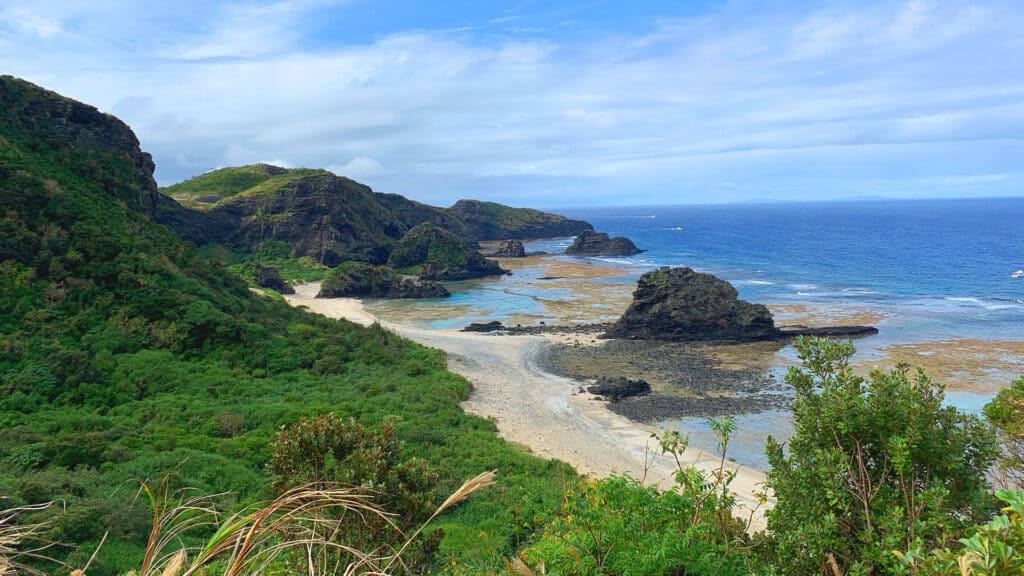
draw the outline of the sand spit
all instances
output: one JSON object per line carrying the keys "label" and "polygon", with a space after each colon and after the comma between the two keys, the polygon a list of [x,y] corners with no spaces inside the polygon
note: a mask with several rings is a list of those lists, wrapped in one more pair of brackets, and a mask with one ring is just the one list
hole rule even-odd
{"label": "sand spit", "polygon": [[[473,385],[473,391],[463,407],[467,412],[495,420],[501,437],[524,446],[537,455],[566,461],[583,473],[603,476],[613,472],[623,472],[666,487],[670,485],[674,468],[670,459],[658,454],[656,444],[650,436],[654,429],[634,422],[607,409],[603,400],[581,391],[581,382],[549,374],[542,370],[537,361],[548,341],[538,336],[498,336],[449,330],[429,330],[381,321],[384,327],[412,340],[448,352],[449,369],[467,378]],[[320,285],[312,283],[297,286],[295,295],[285,297],[290,303],[333,318],[344,318],[366,325],[377,320],[356,299],[314,299]],[[727,463],[737,474],[732,486],[740,503],[748,511],[757,508],[758,494],[763,488],[764,474],[760,471]],[[706,470],[717,468],[718,458],[703,451],[692,449],[687,452],[685,461]],[[763,513],[754,514],[754,529],[764,528]]]}

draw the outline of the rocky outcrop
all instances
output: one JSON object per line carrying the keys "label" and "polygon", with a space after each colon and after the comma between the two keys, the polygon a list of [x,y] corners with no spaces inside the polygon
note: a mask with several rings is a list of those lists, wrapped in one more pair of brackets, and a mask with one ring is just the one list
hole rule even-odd
{"label": "rocky outcrop", "polygon": [[497,331],[506,329],[502,322],[495,320],[491,321],[483,322],[472,322],[461,330],[464,332],[482,332],[484,333]]}
{"label": "rocky outcrop", "polygon": [[689,268],[669,268],[665,267],[642,275],[633,294],[633,301],[620,319],[605,334],[610,337],[635,339],[741,341],[767,340],[782,337],[782,332],[774,326],[773,319],[766,306],[739,300],[737,291],[731,284],[710,274],[696,272]]}
{"label": "rocky outcrop", "polygon": [[255,281],[257,285],[274,290],[282,294],[295,294],[294,289],[281,279],[279,268],[270,266],[257,266],[255,272]]}
{"label": "rocky outcrop", "polygon": [[586,222],[567,218],[563,216],[526,208],[514,208],[496,203],[473,200],[460,200],[446,211],[464,221],[472,240],[479,241],[513,239],[528,239],[572,236],[587,230],[592,230],[592,226]]}
{"label": "rocky outcrop", "polygon": [[399,275],[389,268],[356,262],[347,262],[329,271],[322,282],[318,298],[350,297],[403,299],[416,298],[441,298],[450,296],[448,290],[439,283],[431,281],[422,281]]}
{"label": "rocky outcrop", "polygon": [[598,377],[595,384],[586,388],[589,393],[597,395],[603,396],[614,402],[627,397],[646,395],[651,393],[651,388],[648,382],[640,379],[621,377]]}
{"label": "rocky outcrop", "polygon": [[420,278],[431,280],[460,280],[508,273],[495,262],[484,257],[457,236],[430,223],[423,223],[413,228],[396,244],[387,263],[395,269],[406,269],[419,274]]}
{"label": "rocky outcrop", "polygon": [[625,256],[637,254],[643,252],[634,245],[628,238],[622,237],[611,238],[605,233],[586,231],[579,234],[575,239],[572,245],[565,250],[566,255],[589,256]]}
{"label": "rocky outcrop", "polygon": [[527,255],[523,244],[520,240],[510,239],[502,242],[492,256],[502,258],[522,258]]}

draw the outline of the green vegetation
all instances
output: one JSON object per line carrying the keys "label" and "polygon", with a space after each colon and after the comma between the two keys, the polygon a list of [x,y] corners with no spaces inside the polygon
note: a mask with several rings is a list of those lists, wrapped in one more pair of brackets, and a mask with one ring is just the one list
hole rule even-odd
{"label": "green vegetation", "polygon": [[304,176],[328,173],[324,170],[306,169],[285,169],[265,164],[257,164],[248,166],[220,168],[160,189],[160,192],[181,202],[188,202],[190,206],[201,207],[212,205],[223,199],[242,194],[257,194],[275,190],[290,181]]}
{"label": "green vegetation", "polygon": [[[726,420],[711,424],[721,441],[722,464],[708,475],[680,464],[673,488],[662,492],[623,475],[583,483],[565,463],[537,459],[498,439],[493,422],[464,414],[458,404],[469,395],[469,382],[445,370],[444,354],[405,341],[376,325],[366,328],[312,314],[254,294],[227,266],[296,263],[288,244],[265,240],[248,260],[211,244],[201,254],[149,218],[158,208],[151,164],[127,126],[108,115],[12,78],[0,77],[0,445],[0,574],[14,563],[37,565],[22,543],[58,541],[75,545],[46,551],[93,576],[171,574],[167,566],[179,561],[186,573],[291,573],[302,568],[294,549],[319,568],[338,558],[366,561],[364,572],[608,574],[764,575],[1019,574],[1024,560],[1024,492],[1005,490],[993,495],[1005,504],[999,514],[984,473],[997,457],[1007,481],[1021,479],[1024,377],[985,408],[991,425],[942,406],[943,387],[901,366],[860,378],[849,369],[852,344],[805,338],[795,343],[805,368],[791,370],[786,381],[796,389],[795,434],[788,447],[769,442],[769,487],[778,499],[765,534],[750,536],[736,518],[725,452],[734,425]],[[413,254],[424,268],[468,265],[470,256],[452,252],[444,235],[424,226],[423,236],[443,239],[404,245],[396,260]],[[501,471],[487,497],[464,498],[491,481],[488,473],[460,486],[460,480],[491,470]],[[662,450],[680,458],[686,439],[672,433],[659,439]],[[213,493],[228,516],[210,519]],[[320,268],[296,264],[288,278]]]}
{"label": "green vegetation", "polygon": [[730,420],[711,421],[712,428],[719,435],[721,460],[717,469],[708,474],[682,464],[687,441],[674,431],[658,439],[662,452],[672,454],[677,464],[674,488],[662,491],[623,474],[582,482],[566,493],[559,516],[548,525],[533,545],[522,552],[524,560],[544,573],[590,575],[609,574],[710,574],[739,576],[751,573],[751,541],[745,531],[746,525],[733,517],[734,498],[729,488],[735,475],[726,468],[726,449],[735,424]]}
{"label": "green vegetation", "polygon": [[854,375],[848,363],[854,351],[852,344],[820,339],[798,339],[795,344],[806,369],[792,369],[786,379],[798,394],[792,410],[795,433],[785,454],[781,445],[769,439],[767,452],[770,465],[767,484],[777,497],[777,506],[768,514],[774,558],[780,573],[795,576],[816,573],[829,563],[845,574],[900,574],[895,551],[940,546],[955,539],[988,512],[986,471],[995,457],[995,444],[989,429],[976,418],[942,406],[943,388],[920,372],[911,380],[904,365],[889,371],[873,370],[869,380]]}
{"label": "green vegetation", "polygon": [[1024,487],[1024,376],[1013,382],[1011,386],[1000,391],[996,398],[985,407],[985,414],[989,421],[996,429],[1002,450],[1001,450],[998,465],[1001,481],[1010,486]]}
{"label": "green vegetation", "polygon": [[496,558],[478,553],[482,544],[499,557],[511,554],[515,542],[545,521],[557,504],[562,479],[575,475],[568,466],[531,457],[498,439],[492,422],[463,414],[458,404],[469,392],[468,382],[446,371],[443,353],[406,342],[378,327],[364,328],[318,316],[252,294],[243,281],[152,222],[143,210],[154,186],[131,132],[114,118],[19,81],[4,77],[0,90],[0,315],[0,491],[5,507],[58,500],[63,506],[27,513],[24,521],[49,521],[45,538],[81,546],[53,551],[81,567],[105,532],[110,536],[89,570],[90,576],[114,575],[139,564],[149,529],[148,512],[133,503],[141,480],[169,475],[174,486],[189,486],[204,494],[232,493],[222,504],[231,511],[264,496],[269,489],[265,469],[278,428],[331,411],[374,428],[389,423],[402,446],[402,459],[421,458],[438,477],[433,498],[452,492],[461,479],[495,468],[503,472],[491,499],[467,501],[436,524],[444,530],[439,559],[484,566]]}
{"label": "green vegetation", "polygon": [[269,240],[262,243],[254,254],[238,254],[219,244],[210,244],[199,247],[199,253],[208,259],[227,266],[229,270],[244,279],[250,286],[255,287],[256,269],[261,266],[277,267],[283,280],[291,284],[303,282],[311,282],[323,280],[329,268],[307,256],[294,257],[290,246],[285,241]]}
{"label": "green vegetation", "polygon": [[593,230],[587,222],[569,219],[560,215],[542,212],[534,209],[509,207],[498,203],[473,200],[460,200],[447,210],[461,220],[474,240],[489,240],[522,239],[562,236],[574,236],[585,230]]}

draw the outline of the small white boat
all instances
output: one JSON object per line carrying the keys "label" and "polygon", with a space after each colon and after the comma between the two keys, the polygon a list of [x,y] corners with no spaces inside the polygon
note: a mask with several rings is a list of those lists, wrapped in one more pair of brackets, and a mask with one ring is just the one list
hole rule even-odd
{"label": "small white boat", "polygon": [[1016,270],[1011,276],[1011,278],[1015,279],[1019,279],[1024,278],[1024,270]]}

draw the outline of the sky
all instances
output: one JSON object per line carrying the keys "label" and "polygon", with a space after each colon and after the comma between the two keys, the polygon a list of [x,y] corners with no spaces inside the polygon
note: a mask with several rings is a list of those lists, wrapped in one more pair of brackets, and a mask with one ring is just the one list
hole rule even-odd
{"label": "sky", "polygon": [[0,72],[18,76],[116,115],[129,124],[157,163],[156,180],[164,186],[218,167],[266,162],[283,166],[325,168],[387,192],[442,206],[464,197],[541,207],[878,198],[1024,196],[1024,2],[868,1],[545,1],[281,0],[272,1],[0,0]]}

